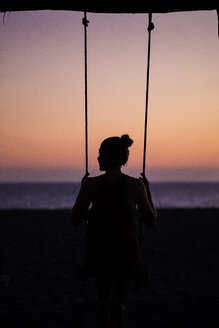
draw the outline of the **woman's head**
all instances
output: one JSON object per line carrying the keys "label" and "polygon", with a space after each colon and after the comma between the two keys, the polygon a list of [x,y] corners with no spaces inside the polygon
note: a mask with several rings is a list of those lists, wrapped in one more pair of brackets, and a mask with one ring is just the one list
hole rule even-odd
{"label": "woman's head", "polygon": [[106,171],[104,170],[120,167],[126,164],[128,160],[129,154],[129,150],[128,148],[132,145],[133,141],[133,140],[128,137],[130,136],[125,134],[120,137],[111,137],[106,139],[102,142],[99,150],[99,154],[98,159],[101,171]]}

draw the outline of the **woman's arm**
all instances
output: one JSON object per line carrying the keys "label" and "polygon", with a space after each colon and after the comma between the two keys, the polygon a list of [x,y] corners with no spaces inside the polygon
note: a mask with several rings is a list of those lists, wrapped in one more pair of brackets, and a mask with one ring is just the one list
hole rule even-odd
{"label": "woman's arm", "polygon": [[151,207],[153,210],[157,218],[157,213],[153,203],[150,189],[149,184],[149,182],[146,177],[144,173],[141,173],[142,178],[141,176],[140,179],[140,181],[141,179],[145,187],[149,203],[150,203]]}
{"label": "woman's arm", "polygon": [[77,226],[84,220],[91,201],[91,183],[90,179],[87,178],[82,184],[81,188],[78,195],[75,203],[72,209],[72,222],[73,226]]}
{"label": "woman's arm", "polygon": [[137,203],[143,222],[147,224],[148,227],[153,227],[156,223],[157,217],[157,213],[153,203],[149,186],[149,183],[146,184],[147,180],[145,177],[146,181],[142,180],[145,178],[143,176],[143,179],[140,178],[139,183],[139,188],[138,199]]}

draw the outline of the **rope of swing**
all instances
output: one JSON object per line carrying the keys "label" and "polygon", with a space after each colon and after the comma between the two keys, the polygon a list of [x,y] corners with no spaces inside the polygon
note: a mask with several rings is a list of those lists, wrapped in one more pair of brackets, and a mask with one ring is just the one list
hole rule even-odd
{"label": "rope of swing", "polygon": [[[149,87],[150,67],[150,62],[151,42],[151,32],[154,28],[154,24],[152,22],[152,13],[149,13],[148,18],[148,29],[147,27],[148,33],[148,47],[147,62],[147,66],[146,85],[146,95],[145,112],[145,116],[144,135],[144,140],[143,159],[143,167],[142,174],[140,175],[144,176],[145,175],[146,157],[146,149],[147,135],[147,131],[148,111],[148,107],[149,91]],[[140,220],[139,223],[139,232],[138,236],[139,240],[139,244],[141,249],[143,248],[144,230],[144,224],[142,220]]]}
{"label": "rope of swing", "polygon": [[82,24],[84,25],[84,62],[85,68],[84,66],[85,74],[85,80],[84,78],[85,84],[85,174],[88,175],[89,175],[88,170],[88,92],[87,73],[87,29],[89,21],[87,19],[87,13],[85,10],[84,15],[84,16],[82,20]]}
{"label": "rope of swing", "polygon": [[148,33],[148,47],[147,62],[147,66],[146,85],[146,94],[145,113],[145,117],[144,136],[144,140],[143,159],[143,168],[142,173],[145,174],[146,158],[146,150],[147,134],[147,130],[148,112],[148,108],[149,90],[149,86],[150,68],[150,61],[151,43],[151,32],[154,28],[154,24],[152,22],[152,13],[149,13],[148,18],[148,29],[147,27]]}

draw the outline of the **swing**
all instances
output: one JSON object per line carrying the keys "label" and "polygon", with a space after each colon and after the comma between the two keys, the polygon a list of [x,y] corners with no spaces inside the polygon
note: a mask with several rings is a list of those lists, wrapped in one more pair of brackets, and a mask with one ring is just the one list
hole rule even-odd
{"label": "swing", "polygon": [[[82,181],[89,176],[88,165],[88,91],[87,74],[88,76],[87,69],[87,29],[89,22],[87,18],[87,13],[85,10],[84,15],[82,22],[84,26],[84,68],[85,76],[84,80],[85,84],[85,175]],[[141,176],[143,177],[145,176],[146,156],[147,129],[148,113],[149,86],[150,68],[150,62],[151,40],[151,32],[154,28],[154,24],[152,22],[152,13],[149,13],[148,16],[148,47],[147,62],[146,85],[146,91],[145,112],[144,135],[143,160],[142,171]],[[141,219],[139,222],[139,228],[138,237],[141,250],[143,245],[144,231],[144,224]],[[85,236],[86,234],[87,226],[88,222],[86,222],[85,227]]]}
{"label": "swing", "polygon": [[[88,177],[89,176],[88,165],[88,91],[87,74],[88,76],[87,67],[87,29],[89,22],[87,19],[87,13],[85,10],[84,15],[84,16],[82,20],[82,24],[84,25],[84,68],[85,76],[84,80],[85,84],[85,174],[84,178]],[[152,22],[152,13],[149,13],[148,16],[148,47],[147,62],[146,85],[146,90],[145,113],[144,136],[143,160],[142,171],[141,175],[145,176],[146,157],[146,153],[147,131],[148,110],[149,88],[150,59],[151,41],[151,32],[154,28],[154,24]]]}

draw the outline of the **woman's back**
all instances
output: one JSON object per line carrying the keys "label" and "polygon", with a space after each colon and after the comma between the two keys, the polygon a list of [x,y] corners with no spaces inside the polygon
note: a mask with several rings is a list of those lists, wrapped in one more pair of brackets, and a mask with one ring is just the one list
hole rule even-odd
{"label": "woman's back", "polygon": [[131,211],[134,215],[138,198],[139,188],[138,188],[140,180],[136,179],[122,173],[118,178],[114,179],[109,179],[104,175],[88,179],[88,181],[90,192],[90,199],[92,203],[92,209],[95,211],[110,211],[108,212],[116,211],[120,211],[122,210]]}
{"label": "woman's back", "polygon": [[88,226],[88,255],[89,265],[92,270],[112,272],[119,274],[131,274],[138,269],[140,258],[139,244],[135,227],[135,212],[137,196],[137,180],[126,175],[122,174],[118,179],[109,179],[104,175],[89,179],[90,194],[92,205],[89,215]]}

